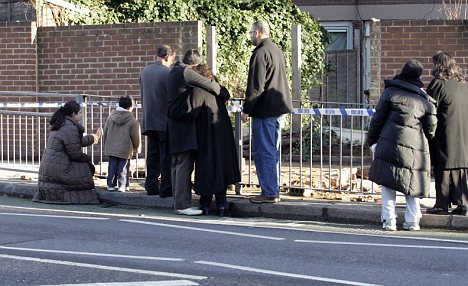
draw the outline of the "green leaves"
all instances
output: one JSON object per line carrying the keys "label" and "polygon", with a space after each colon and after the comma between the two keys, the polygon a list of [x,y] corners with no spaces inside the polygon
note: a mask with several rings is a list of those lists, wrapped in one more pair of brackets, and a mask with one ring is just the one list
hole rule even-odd
{"label": "green leaves", "polygon": [[[288,65],[291,61],[291,24],[302,24],[302,54],[303,58],[302,77],[303,96],[308,102],[307,92],[311,87],[317,85],[323,71],[324,44],[327,39],[326,33],[318,23],[306,13],[300,11],[298,7],[289,0],[146,0],[112,1],[106,0],[73,0],[72,2],[93,11],[90,17],[69,15],[69,22],[74,23],[97,24],[112,23],[176,21],[202,20],[205,26],[216,26],[218,48],[217,53],[218,77],[232,92],[234,97],[243,97],[247,79],[249,59],[253,47],[250,43],[248,32],[252,23],[258,20],[265,20],[269,22],[271,27],[271,37],[284,51]],[[289,76],[293,73],[289,70]]]}

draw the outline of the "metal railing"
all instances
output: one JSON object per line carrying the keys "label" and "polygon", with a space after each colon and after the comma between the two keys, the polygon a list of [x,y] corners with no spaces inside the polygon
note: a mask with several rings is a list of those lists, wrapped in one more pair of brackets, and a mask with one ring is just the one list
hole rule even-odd
{"label": "metal railing", "polygon": [[[372,159],[372,154],[365,145],[366,129],[373,110],[360,105],[335,103],[315,103],[309,102],[307,106],[321,106],[313,108],[295,108],[293,113],[286,115],[286,126],[282,129],[281,146],[281,189],[299,195],[314,191],[362,193],[373,192],[373,185],[365,179],[366,171]],[[7,102],[0,104],[0,123],[2,127],[0,131],[0,169],[37,172],[47,140],[50,116],[59,106],[68,100],[77,100],[82,106],[83,114],[82,121],[87,133],[92,133],[99,127],[103,127],[109,114],[118,105],[115,97],[80,94],[53,94],[6,92],[0,92],[0,95],[6,95],[20,97],[20,103]],[[242,181],[236,185],[236,193],[241,194],[244,188],[257,187],[258,183],[252,154],[250,121],[246,123],[241,122],[240,114],[242,99],[234,99],[228,102],[233,121]],[[83,149],[92,156],[96,169],[97,175],[105,176],[107,171],[107,160],[102,142]],[[135,178],[145,178],[146,138],[142,136],[143,149],[132,162],[132,169]],[[141,110],[138,104],[134,111],[136,119],[140,118]]]}

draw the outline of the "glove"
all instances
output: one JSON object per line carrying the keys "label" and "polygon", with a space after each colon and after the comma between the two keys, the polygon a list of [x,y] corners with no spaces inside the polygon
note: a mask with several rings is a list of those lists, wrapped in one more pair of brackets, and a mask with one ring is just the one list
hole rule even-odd
{"label": "glove", "polygon": [[377,143],[375,143],[370,147],[373,153],[375,153],[377,145]]}

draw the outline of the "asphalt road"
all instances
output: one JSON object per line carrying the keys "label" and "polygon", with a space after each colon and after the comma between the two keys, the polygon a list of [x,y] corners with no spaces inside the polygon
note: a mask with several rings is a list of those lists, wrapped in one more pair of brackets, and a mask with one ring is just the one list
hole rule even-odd
{"label": "asphalt road", "polygon": [[58,206],[33,203],[25,199],[0,197],[0,285],[113,285],[134,286],[177,285],[466,285],[468,280],[468,232],[434,231],[387,233],[375,226],[330,224],[264,219],[240,219],[209,217],[184,217],[150,209],[106,208],[99,206]]}

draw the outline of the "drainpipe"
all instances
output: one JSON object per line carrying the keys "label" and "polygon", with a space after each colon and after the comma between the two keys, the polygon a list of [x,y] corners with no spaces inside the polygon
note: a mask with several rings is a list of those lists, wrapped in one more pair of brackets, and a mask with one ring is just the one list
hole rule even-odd
{"label": "drainpipe", "polygon": [[[370,28],[370,22],[368,21],[364,21],[364,38],[363,65],[363,90],[365,91],[369,91],[371,86],[370,87],[371,78],[370,74],[371,70],[371,49]],[[369,98],[366,99],[368,100],[364,100],[364,105],[366,109],[369,103]]]}

